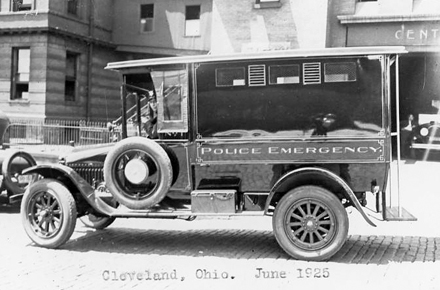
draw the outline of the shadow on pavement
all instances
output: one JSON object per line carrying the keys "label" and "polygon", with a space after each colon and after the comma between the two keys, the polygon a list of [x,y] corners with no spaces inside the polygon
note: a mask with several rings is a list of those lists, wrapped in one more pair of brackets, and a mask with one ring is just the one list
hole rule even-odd
{"label": "shadow on pavement", "polygon": [[206,229],[181,231],[175,230],[146,230],[119,228],[109,228],[102,231],[87,230],[85,235],[69,242],[63,248],[68,250],[81,251],[92,251],[134,254],[174,255],[183,256],[198,257],[209,256],[239,259],[274,258],[291,259],[279,247],[271,231],[244,230],[224,229],[220,230]]}
{"label": "shadow on pavement", "polygon": [[7,213],[16,214],[20,212],[20,203],[15,203],[17,204],[0,204],[0,213]]}
{"label": "shadow on pavement", "polygon": [[[86,230],[86,234],[67,243],[62,249],[83,252],[92,251],[114,253],[149,255],[172,255],[194,257],[204,257],[202,256],[237,259],[272,259],[293,260],[278,246],[272,231],[226,229],[220,230],[209,229],[180,231],[176,230],[147,230],[116,228],[110,228],[103,231]],[[413,237],[369,236],[351,235],[341,250],[328,262],[351,264],[386,264],[390,263],[440,261],[440,238]]]}

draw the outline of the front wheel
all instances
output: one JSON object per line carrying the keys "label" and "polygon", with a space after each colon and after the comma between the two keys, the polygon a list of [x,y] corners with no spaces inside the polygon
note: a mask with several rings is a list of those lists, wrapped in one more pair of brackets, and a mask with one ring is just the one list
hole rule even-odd
{"label": "front wheel", "polygon": [[336,196],[326,189],[316,186],[301,186],[290,191],[281,199],[276,207],[273,218],[273,229],[277,241],[284,251],[296,259],[316,261],[326,260],[338,252],[345,242],[347,238],[349,225],[347,213],[341,203]]}
{"label": "front wheel", "polygon": [[26,233],[33,242],[40,246],[48,248],[57,248],[69,240],[74,230],[76,223],[77,213],[75,201],[68,189],[61,183],[53,179],[43,179],[31,184],[25,193],[21,205],[21,215],[24,228]]}

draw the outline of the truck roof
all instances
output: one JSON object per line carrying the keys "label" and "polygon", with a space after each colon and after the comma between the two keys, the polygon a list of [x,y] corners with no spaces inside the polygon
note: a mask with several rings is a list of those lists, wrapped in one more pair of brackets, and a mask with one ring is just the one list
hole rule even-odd
{"label": "truck roof", "polygon": [[365,56],[372,55],[395,54],[402,54],[407,53],[404,46],[369,46],[367,47],[350,47],[328,48],[308,50],[301,49],[291,50],[268,51],[247,53],[222,54],[214,55],[179,56],[173,57],[153,58],[125,61],[108,63],[105,69],[117,70],[150,66],[156,66],[182,64],[229,61],[269,59],[292,58],[330,57],[347,56]]}

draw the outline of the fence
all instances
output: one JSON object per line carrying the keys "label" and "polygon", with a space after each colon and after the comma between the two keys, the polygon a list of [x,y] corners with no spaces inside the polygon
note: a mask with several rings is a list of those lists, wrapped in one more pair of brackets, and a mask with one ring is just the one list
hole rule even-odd
{"label": "fence", "polygon": [[65,120],[29,120],[11,119],[11,124],[4,137],[4,143],[8,143],[11,145],[73,145],[77,146],[88,145],[113,142],[114,138],[119,138],[120,132],[114,130],[109,132],[106,122],[75,121]]}

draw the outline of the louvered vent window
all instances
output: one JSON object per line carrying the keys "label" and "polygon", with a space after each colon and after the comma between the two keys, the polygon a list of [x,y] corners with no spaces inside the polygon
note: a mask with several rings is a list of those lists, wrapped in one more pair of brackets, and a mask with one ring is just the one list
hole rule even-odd
{"label": "louvered vent window", "polygon": [[266,69],[265,65],[251,65],[248,67],[249,81],[249,86],[265,86],[266,84]]}
{"label": "louvered vent window", "polygon": [[321,82],[321,63],[304,63],[303,66],[303,83],[304,85],[315,84],[320,84]]}

